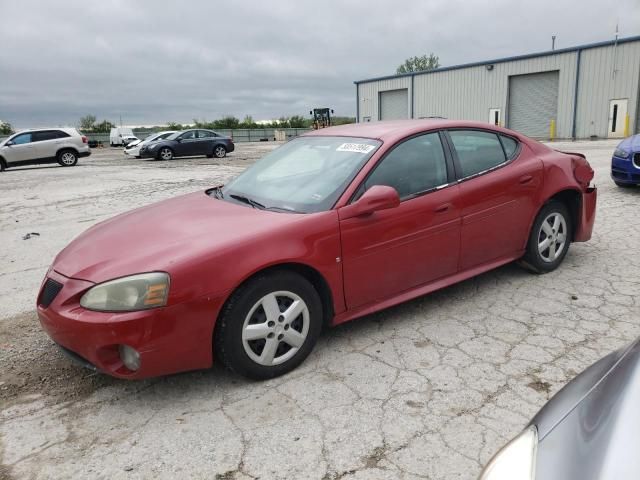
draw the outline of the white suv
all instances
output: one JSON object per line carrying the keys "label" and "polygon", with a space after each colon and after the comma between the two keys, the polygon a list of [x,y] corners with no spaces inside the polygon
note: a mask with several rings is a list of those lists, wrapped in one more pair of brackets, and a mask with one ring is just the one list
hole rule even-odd
{"label": "white suv", "polygon": [[78,158],[90,156],[91,152],[87,137],[82,135],[74,128],[56,128],[54,129],[42,129],[22,131],[15,134],[0,143],[0,171],[12,166],[20,166],[44,163],[58,163],[62,166],[73,166],[77,164]]}

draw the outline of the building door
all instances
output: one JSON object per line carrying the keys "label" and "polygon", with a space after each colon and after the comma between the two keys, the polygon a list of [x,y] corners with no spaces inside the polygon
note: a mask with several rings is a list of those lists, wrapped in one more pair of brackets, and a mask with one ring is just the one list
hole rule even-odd
{"label": "building door", "polygon": [[397,90],[383,91],[379,93],[379,120],[408,119],[408,89],[399,89]]}
{"label": "building door", "polygon": [[625,130],[625,126],[627,114],[627,105],[628,99],[615,99],[610,101],[608,124],[608,138],[619,138],[624,137],[627,133]]}
{"label": "building door", "polygon": [[500,126],[501,126],[501,110],[496,108],[491,108],[493,109],[489,109],[489,123],[493,125]]}
{"label": "building door", "polygon": [[551,122],[557,120],[558,104],[558,96],[559,74],[558,70],[540,73],[509,76],[509,100],[507,121],[509,128],[533,138],[549,138]]}

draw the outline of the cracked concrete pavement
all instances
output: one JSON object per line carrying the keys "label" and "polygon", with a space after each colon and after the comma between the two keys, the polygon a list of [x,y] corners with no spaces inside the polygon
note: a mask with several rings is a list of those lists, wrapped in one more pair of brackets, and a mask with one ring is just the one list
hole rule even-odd
{"label": "cracked concrete pavement", "polygon": [[[563,265],[551,274],[536,277],[512,264],[422,298],[324,332],[309,359],[291,374],[266,382],[250,382],[219,368],[138,382],[119,381],[72,366],[39,328],[33,305],[42,276],[54,255],[76,235],[95,222],[134,207],[215,184],[240,171],[275,144],[239,144],[236,152],[224,160],[190,159],[168,163],[125,160],[114,150],[98,151],[75,168],[40,167],[0,173],[0,289],[3,293],[0,313],[0,478],[212,478],[225,479],[270,478],[349,479],[474,479],[493,453],[515,435],[557,390],[599,357],[632,341],[640,332],[640,258],[633,254],[640,239],[640,189],[618,189],[608,177],[609,158],[616,141],[554,143],[557,149],[584,152],[596,171],[599,199],[594,237],[589,243],[572,245]],[[41,234],[22,241],[30,231]]]}

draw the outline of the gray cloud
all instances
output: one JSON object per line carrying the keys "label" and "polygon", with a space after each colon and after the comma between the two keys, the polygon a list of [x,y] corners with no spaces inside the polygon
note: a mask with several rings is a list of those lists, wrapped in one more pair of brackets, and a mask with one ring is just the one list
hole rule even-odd
{"label": "gray cloud", "polygon": [[240,2],[192,1],[187,2],[103,0],[99,2],[4,0],[0,6],[0,118],[21,127],[72,124],[88,112],[116,122],[121,114],[125,124],[156,124],[168,121],[188,122],[195,118],[212,120],[226,114],[264,119],[286,115],[305,115],[312,106],[331,106],[341,115],[355,115],[355,80],[392,73],[406,57],[434,51],[444,66],[550,49],[550,36],[556,33],[558,48],[613,38],[616,21],[620,24],[622,37],[640,34],[640,8],[635,0],[614,2],[570,0],[564,1],[539,0],[535,2],[447,0],[377,2],[373,0]]}

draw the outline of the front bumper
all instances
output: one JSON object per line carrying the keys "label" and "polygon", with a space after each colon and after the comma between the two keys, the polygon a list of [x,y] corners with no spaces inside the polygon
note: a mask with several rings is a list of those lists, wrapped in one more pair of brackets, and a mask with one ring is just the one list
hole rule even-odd
{"label": "front bumper", "polygon": [[621,159],[617,157],[612,157],[611,168],[611,177],[615,182],[627,184],[640,184],[640,163],[636,156],[640,155],[639,153],[632,153],[629,159]]}
{"label": "front bumper", "polygon": [[588,241],[591,237],[595,221],[597,194],[597,187],[589,187],[584,191],[582,193],[582,197],[579,222],[574,235],[574,241],[579,242],[583,242]]}
{"label": "front bumper", "polygon": [[140,147],[137,147],[137,146],[130,149],[124,149],[124,153],[129,156],[133,156],[135,157],[140,156]]}
{"label": "front bumper", "polygon": [[[97,312],[84,309],[79,303],[81,297],[94,283],[66,277],[50,269],[46,276],[63,285],[49,306],[37,305],[37,313],[43,329],[59,345],[100,371],[119,378],[139,379],[210,367],[213,362],[212,341],[214,324],[224,300],[220,297],[208,296],[166,307],[136,312]],[[134,348],[140,353],[140,368],[136,371],[127,370],[119,357],[118,346],[123,344]]]}

